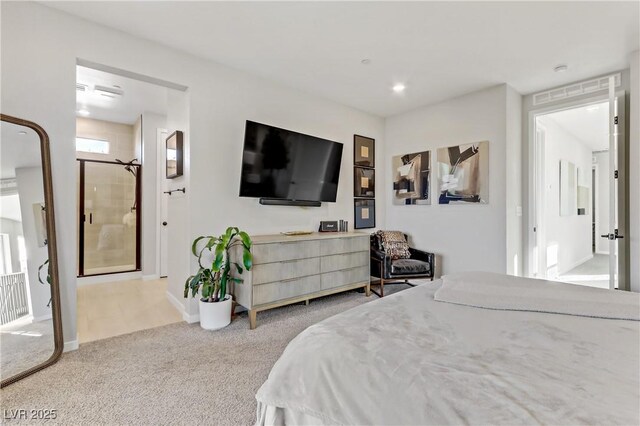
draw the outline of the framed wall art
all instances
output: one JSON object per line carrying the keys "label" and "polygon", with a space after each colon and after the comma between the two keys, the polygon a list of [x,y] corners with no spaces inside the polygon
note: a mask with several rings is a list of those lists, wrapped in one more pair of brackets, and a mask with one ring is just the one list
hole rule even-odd
{"label": "framed wall art", "polygon": [[375,141],[374,139],[358,135],[354,135],[354,165],[363,167],[375,168]]}
{"label": "framed wall art", "polygon": [[354,197],[375,198],[375,170],[356,166],[354,169]]}
{"label": "framed wall art", "polygon": [[354,199],[354,217],[355,215],[354,228],[357,229],[362,229],[375,228],[376,224],[375,215],[375,199]]}

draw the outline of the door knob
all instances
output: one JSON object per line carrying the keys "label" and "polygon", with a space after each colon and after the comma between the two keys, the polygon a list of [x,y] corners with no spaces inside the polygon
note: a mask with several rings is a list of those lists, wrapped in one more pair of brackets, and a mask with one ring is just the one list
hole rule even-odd
{"label": "door knob", "polygon": [[620,239],[624,238],[624,236],[612,233],[607,234],[601,235],[602,238],[605,238],[611,240]]}
{"label": "door knob", "polygon": [[163,221],[162,224],[163,226],[167,226],[167,222],[165,221]]}

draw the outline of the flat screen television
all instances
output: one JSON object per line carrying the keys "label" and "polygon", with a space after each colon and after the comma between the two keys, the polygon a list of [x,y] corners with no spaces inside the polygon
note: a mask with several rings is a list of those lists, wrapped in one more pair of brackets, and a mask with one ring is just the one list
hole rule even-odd
{"label": "flat screen television", "polygon": [[343,146],[342,144],[324,139],[251,121],[246,122],[241,178],[240,197],[255,197],[270,200],[281,200],[306,202],[336,202]]}

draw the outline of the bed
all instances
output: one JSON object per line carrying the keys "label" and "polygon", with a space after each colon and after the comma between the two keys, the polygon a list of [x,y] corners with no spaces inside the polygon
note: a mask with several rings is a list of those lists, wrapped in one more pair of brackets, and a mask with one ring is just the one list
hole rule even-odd
{"label": "bed", "polygon": [[486,273],[467,273],[449,276],[360,306],[313,325],[292,340],[257,393],[257,425],[315,424],[439,424],[605,424],[640,425],[640,295],[636,294]]}

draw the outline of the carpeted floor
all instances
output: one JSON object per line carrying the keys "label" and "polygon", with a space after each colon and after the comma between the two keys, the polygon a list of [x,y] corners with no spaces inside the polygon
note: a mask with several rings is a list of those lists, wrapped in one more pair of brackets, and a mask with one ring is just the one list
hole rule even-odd
{"label": "carpeted floor", "polygon": [[[258,328],[249,331],[246,313],[240,316],[229,326],[217,332],[205,331],[197,324],[178,323],[81,345],[78,351],[68,353],[55,365],[0,391],[3,414],[8,410],[24,409],[57,410],[57,419],[50,423],[67,425],[86,424],[120,424],[249,425],[254,423],[256,406],[254,394],[266,379],[271,368],[290,340],[310,325],[363,303],[377,300],[376,295],[366,298],[363,293],[349,292],[311,301],[309,306],[295,305],[258,313]],[[407,288],[404,284],[385,287],[386,295]],[[4,419],[9,424],[20,423]]]}

